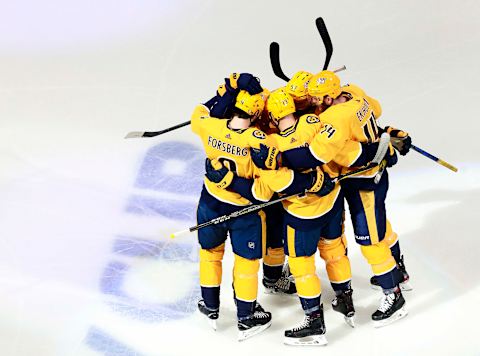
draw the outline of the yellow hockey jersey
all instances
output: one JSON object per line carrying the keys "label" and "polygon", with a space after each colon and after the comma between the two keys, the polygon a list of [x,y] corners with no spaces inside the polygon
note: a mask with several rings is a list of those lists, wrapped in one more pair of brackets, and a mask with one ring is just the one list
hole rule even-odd
{"label": "yellow hockey jersey", "polygon": [[[260,143],[268,145],[269,141],[265,133],[255,128],[248,128],[244,130],[233,130],[228,127],[228,120],[210,117],[208,108],[202,105],[198,105],[195,109],[191,117],[191,125],[192,131],[200,137],[207,157],[212,160],[217,159],[241,177],[248,178],[252,178],[257,175],[259,170],[252,162],[249,147],[259,148]],[[205,178],[204,183],[207,190],[211,195],[220,201],[239,206],[249,205],[250,201],[244,198],[240,194],[219,187]]]}
{"label": "yellow hockey jersey", "polygon": [[[276,147],[281,151],[286,151],[290,149],[307,146],[311,143],[315,136],[323,130],[323,126],[318,117],[313,114],[307,114],[300,117],[295,125],[277,134],[269,135],[270,144]],[[290,214],[296,217],[304,219],[310,219],[317,218],[325,214],[331,210],[340,192],[340,186],[336,185],[335,189],[327,196],[321,197],[315,194],[306,194],[305,196],[288,199],[282,202],[285,210]],[[256,178],[251,191],[257,200],[268,201],[276,191],[280,193],[292,183],[294,178],[294,172],[286,168],[282,168],[278,170],[260,170],[260,176]],[[332,162],[323,166],[323,170],[327,172],[333,177],[339,174],[341,167],[338,163],[345,164],[345,162]],[[360,143],[351,142],[344,148],[352,153],[352,155],[358,156],[361,151]],[[338,155],[342,159],[350,155],[346,153],[342,156]]]}
{"label": "yellow hockey jersey", "polygon": [[[379,130],[376,121],[382,112],[379,102],[375,99],[365,94],[363,90],[355,85],[347,85],[342,88],[343,96],[347,98],[347,102],[331,106],[319,116],[324,126],[319,135],[316,135],[310,146],[311,153],[319,160],[326,162],[334,161],[339,159],[348,161],[350,158],[354,158],[349,164],[343,166],[348,166],[356,160],[353,154],[348,154],[348,150],[343,149],[349,140],[364,143],[378,142],[379,136]],[[352,177],[373,177],[378,170],[378,166],[364,173]],[[342,173],[347,172],[353,168],[343,168]]]}

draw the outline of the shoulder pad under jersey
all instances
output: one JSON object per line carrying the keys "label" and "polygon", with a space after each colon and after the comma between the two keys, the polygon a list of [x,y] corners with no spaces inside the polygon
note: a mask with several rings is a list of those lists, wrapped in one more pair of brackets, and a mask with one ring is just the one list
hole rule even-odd
{"label": "shoulder pad under jersey", "polygon": [[358,86],[354,84],[348,84],[340,88],[344,92],[350,93],[353,96],[360,96],[362,97],[366,95],[363,89],[362,89]]}

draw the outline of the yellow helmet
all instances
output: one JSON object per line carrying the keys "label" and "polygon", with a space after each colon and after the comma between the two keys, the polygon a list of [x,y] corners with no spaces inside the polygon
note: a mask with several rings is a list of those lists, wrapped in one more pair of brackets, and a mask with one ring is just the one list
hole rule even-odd
{"label": "yellow helmet", "polygon": [[266,103],[267,100],[270,94],[270,92],[267,88],[263,88],[263,91],[260,93],[258,94],[261,96],[265,103]]}
{"label": "yellow helmet", "polygon": [[305,99],[307,95],[307,90],[308,84],[313,74],[305,71],[299,71],[288,81],[285,87],[285,91],[296,99],[299,100]]}
{"label": "yellow helmet", "polygon": [[308,95],[318,98],[322,103],[324,95],[327,95],[333,98],[337,98],[341,93],[340,80],[336,74],[330,71],[324,70],[317,74],[312,77],[308,85]]}
{"label": "yellow helmet", "polygon": [[268,109],[270,119],[277,125],[279,120],[290,114],[294,113],[296,110],[294,101],[292,96],[286,92],[283,88],[278,89],[271,93],[267,101],[267,111]]}
{"label": "yellow helmet", "polygon": [[241,89],[237,96],[236,100],[235,107],[243,111],[251,116],[256,116],[260,115],[263,110],[265,106],[264,100],[261,94],[250,95],[247,91]]}

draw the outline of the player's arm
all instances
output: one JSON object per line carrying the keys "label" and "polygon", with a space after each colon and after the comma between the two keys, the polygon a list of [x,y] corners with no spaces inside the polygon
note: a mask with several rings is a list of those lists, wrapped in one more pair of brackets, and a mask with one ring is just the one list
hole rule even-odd
{"label": "player's arm", "polygon": [[255,204],[265,202],[270,200],[275,192],[287,195],[292,195],[307,192],[311,192],[323,196],[329,193],[334,188],[334,184],[327,173],[325,173],[318,169],[311,172],[305,173],[296,172],[285,168],[278,170],[265,170],[261,171],[260,176],[254,179],[248,179],[238,176],[218,161],[211,161],[207,158],[206,165],[206,178],[217,184],[218,188],[228,189],[237,193]]}
{"label": "player's arm", "polygon": [[201,104],[200,104],[195,107],[195,108],[191,116],[191,127],[192,131],[198,135],[200,135],[201,131],[202,124],[202,120],[208,119],[210,118],[210,114],[209,110],[205,105]]}

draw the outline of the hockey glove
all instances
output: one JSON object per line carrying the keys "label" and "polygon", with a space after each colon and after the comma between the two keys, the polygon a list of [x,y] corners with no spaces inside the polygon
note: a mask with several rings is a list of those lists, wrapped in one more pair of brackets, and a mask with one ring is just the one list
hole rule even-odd
{"label": "hockey glove", "polygon": [[206,173],[205,175],[208,180],[214,183],[216,183],[218,188],[223,189],[227,188],[231,184],[234,177],[234,173],[221,163],[217,159],[211,160],[207,157],[205,164]]}
{"label": "hockey glove", "polygon": [[390,142],[389,147],[385,156],[386,164],[386,166],[390,168],[391,167],[395,165],[398,161],[398,157],[393,145]]}
{"label": "hockey glove", "polygon": [[246,90],[250,95],[258,94],[262,92],[263,88],[261,87],[259,79],[251,74],[247,73],[241,73],[239,76],[237,81],[238,89]]}
{"label": "hockey glove", "polygon": [[308,191],[309,192],[314,193],[322,197],[328,195],[335,188],[335,184],[330,177],[328,173],[324,172],[318,167],[314,171],[310,172],[312,179],[312,184]]}
{"label": "hockey glove", "polygon": [[230,117],[232,113],[235,106],[236,100],[238,94],[238,90],[233,89],[230,85],[223,84],[218,87],[217,92],[216,100],[210,109],[210,116],[218,118],[226,118]]}
{"label": "hockey glove", "polygon": [[270,147],[260,143],[260,148],[258,149],[251,147],[250,150],[251,157],[254,163],[258,168],[265,169],[275,170],[281,167],[281,152],[275,147]]}
{"label": "hockey glove", "polygon": [[398,150],[401,155],[406,155],[409,151],[411,147],[412,143],[412,142],[411,138],[407,132],[394,128],[395,127],[386,126],[385,131],[390,134],[391,138],[391,142],[395,149]]}

